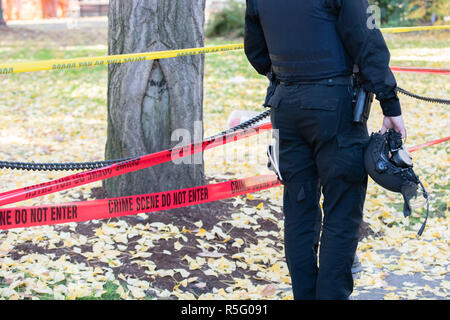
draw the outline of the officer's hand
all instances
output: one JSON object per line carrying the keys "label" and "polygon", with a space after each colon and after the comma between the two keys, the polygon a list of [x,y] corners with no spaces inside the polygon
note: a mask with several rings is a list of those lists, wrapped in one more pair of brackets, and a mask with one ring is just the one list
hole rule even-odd
{"label": "officer's hand", "polygon": [[385,116],[383,120],[383,124],[381,128],[380,133],[383,134],[388,130],[393,128],[396,132],[401,134],[403,139],[406,139],[407,133],[406,135],[406,130],[404,122],[402,117],[401,115],[396,117],[391,117]]}

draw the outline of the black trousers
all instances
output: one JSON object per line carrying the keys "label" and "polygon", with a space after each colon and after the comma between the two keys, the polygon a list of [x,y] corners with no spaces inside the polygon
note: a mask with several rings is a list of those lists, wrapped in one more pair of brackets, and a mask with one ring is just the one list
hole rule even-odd
{"label": "black trousers", "polygon": [[[367,186],[367,174],[364,168],[363,153],[369,139],[366,123],[356,125],[352,121],[352,85],[296,84],[298,85],[278,85],[268,103],[272,108],[272,122],[279,149],[280,172],[284,183],[285,249],[286,258],[293,286],[294,299],[325,299],[329,300],[348,299],[353,290],[353,281],[351,268],[358,241],[358,232],[361,221]],[[322,230],[318,257],[317,249],[314,245],[316,236],[320,227],[319,217],[323,208]],[[323,204],[321,209],[320,200],[323,193]]]}

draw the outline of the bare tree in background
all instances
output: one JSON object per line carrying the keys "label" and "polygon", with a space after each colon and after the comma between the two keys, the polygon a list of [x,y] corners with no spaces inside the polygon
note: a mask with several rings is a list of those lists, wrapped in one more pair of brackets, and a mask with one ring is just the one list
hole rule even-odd
{"label": "bare tree in background", "polygon": [[4,18],[3,13],[2,0],[0,0],[0,26],[6,26],[6,22]]}
{"label": "bare tree in background", "polygon": [[[171,135],[174,130],[182,128],[187,129],[194,138],[194,124],[202,120],[204,56],[187,56],[168,59],[110,65],[108,84],[108,125],[105,158],[114,159],[145,155],[179,145],[180,141],[171,141]],[[109,11],[109,55],[200,47],[204,46],[204,18],[205,0],[186,1],[182,0],[111,0]],[[200,164],[178,164],[168,163],[106,180],[103,184],[109,196],[121,196],[169,190],[204,184],[204,170],[203,159],[201,155]]]}

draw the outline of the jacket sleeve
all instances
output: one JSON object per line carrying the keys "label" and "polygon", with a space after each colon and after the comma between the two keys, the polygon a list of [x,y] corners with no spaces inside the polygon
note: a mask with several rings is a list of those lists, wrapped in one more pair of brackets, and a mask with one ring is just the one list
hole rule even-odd
{"label": "jacket sleeve", "polygon": [[245,28],[244,41],[244,47],[245,53],[249,61],[259,74],[266,75],[271,71],[271,62],[267,46],[264,35],[257,12],[257,8],[254,0],[246,0]]}
{"label": "jacket sleeve", "polygon": [[358,67],[363,81],[363,85],[366,90],[375,93],[376,97],[380,102],[384,116],[397,116],[401,115],[401,106],[396,92],[397,82],[389,66],[390,58],[390,53],[382,34],[378,27],[371,27],[371,14],[367,0],[325,0],[336,12],[338,16],[337,29],[346,49],[354,60]]}

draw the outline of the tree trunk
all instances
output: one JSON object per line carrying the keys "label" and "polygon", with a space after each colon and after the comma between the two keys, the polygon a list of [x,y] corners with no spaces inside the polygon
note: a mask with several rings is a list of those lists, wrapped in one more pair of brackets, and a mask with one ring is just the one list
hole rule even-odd
{"label": "tree trunk", "polygon": [[[105,158],[112,159],[140,156],[194,141],[194,125],[201,126],[195,133],[197,141],[203,139],[203,129],[202,120],[204,56],[186,56],[169,59],[110,65],[108,83],[108,125]],[[204,46],[204,16],[205,0],[186,1],[182,0],[111,0],[109,11],[109,54],[123,54],[200,47]],[[204,174],[203,155],[195,157],[195,164],[175,164],[171,162],[106,180],[104,186],[109,196],[115,197],[163,191],[204,184]],[[172,132],[177,129],[183,129],[190,134],[192,141],[171,141]]]}
{"label": "tree trunk", "polygon": [[2,0],[0,0],[0,27],[2,26],[6,26],[6,22],[3,15],[3,11]]}

